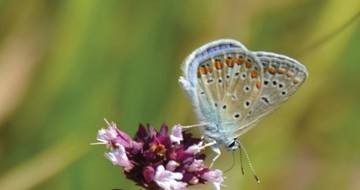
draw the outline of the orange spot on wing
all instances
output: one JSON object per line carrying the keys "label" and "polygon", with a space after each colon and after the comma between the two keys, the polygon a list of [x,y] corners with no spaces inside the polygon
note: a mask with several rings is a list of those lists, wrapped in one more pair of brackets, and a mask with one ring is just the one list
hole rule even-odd
{"label": "orange spot on wing", "polygon": [[221,61],[217,60],[215,60],[214,65],[216,69],[221,70],[223,67],[223,65]]}
{"label": "orange spot on wing", "polygon": [[234,62],[230,59],[226,59],[226,61],[225,61],[228,67],[233,67],[234,66]]}
{"label": "orange spot on wing", "polygon": [[285,74],[286,70],[283,68],[279,68],[278,71],[279,74]]}
{"label": "orange spot on wing", "polygon": [[252,78],[256,78],[258,75],[257,71],[253,70],[251,70],[251,76]]}
{"label": "orange spot on wing", "polygon": [[200,65],[199,70],[200,75],[208,74],[207,73],[207,68],[205,66],[201,66]]}
{"label": "orange spot on wing", "polygon": [[251,67],[251,63],[248,61],[246,61],[245,64],[247,68],[250,68]]}
{"label": "orange spot on wing", "polygon": [[287,75],[288,77],[292,77],[294,74],[290,71],[288,71]]}
{"label": "orange spot on wing", "polygon": [[300,79],[296,78],[295,78],[293,82],[295,83],[293,84],[297,84],[300,83]]}
{"label": "orange spot on wing", "polygon": [[269,73],[274,74],[276,73],[276,68],[271,66],[270,65],[268,69]]}
{"label": "orange spot on wing", "polygon": [[235,63],[238,65],[240,65],[244,63],[244,62],[243,58],[239,57],[235,59]]}
{"label": "orange spot on wing", "polygon": [[259,90],[261,86],[261,82],[260,81],[256,81],[256,86]]}

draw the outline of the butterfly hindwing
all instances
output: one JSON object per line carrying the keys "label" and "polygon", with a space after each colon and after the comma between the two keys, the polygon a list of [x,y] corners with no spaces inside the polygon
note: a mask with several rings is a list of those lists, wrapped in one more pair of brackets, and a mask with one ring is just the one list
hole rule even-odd
{"label": "butterfly hindwing", "polygon": [[268,115],[277,108],[289,98],[292,94],[296,92],[306,79],[308,75],[306,68],[299,63],[295,60],[286,56],[273,53],[265,52],[254,52],[260,60],[264,70],[264,79],[262,83],[262,92],[252,108],[251,112],[247,116],[242,124],[243,128],[237,131],[236,135],[240,135],[247,131],[266,116]]}

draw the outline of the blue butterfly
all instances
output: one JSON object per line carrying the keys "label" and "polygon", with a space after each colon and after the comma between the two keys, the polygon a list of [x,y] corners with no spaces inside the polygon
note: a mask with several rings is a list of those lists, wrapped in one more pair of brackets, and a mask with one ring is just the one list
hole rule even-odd
{"label": "blue butterfly", "polygon": [[308,73],[305,67],[297,61],[286,56],[268,52],[252,52],[239,42],[231,39],[221,39],[206,44],[192,52],[186,59],[182,65],[183,75],[179,79],[180,84],[192,102],[195,111],[200,121],[200,125],[196,125],[201,131],[207,143],[217,155],[214,157],[213,162],[221,155],[220,147],[223,147],[231,152],[243,147],[236,138],[249,130],[265,117],[275,110],[293,94],[297,91],[307,78]]}

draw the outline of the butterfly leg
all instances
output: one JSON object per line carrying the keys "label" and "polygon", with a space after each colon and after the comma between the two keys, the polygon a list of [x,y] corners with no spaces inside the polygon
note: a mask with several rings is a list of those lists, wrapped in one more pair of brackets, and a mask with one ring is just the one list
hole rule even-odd
{"label": "butterfly leg", "polygon": [[182,129],[187,129],[192,128],[203,127],[207,125],[206,123],[202,123],[202,124],[191,125],[187,126],[181,126]]}
{"label": "butterfly leg", "polygon": [[203,145],[203,147],[202,145],[200,149],[205,149],[207,147],[212,146],[216,144],[216,141],[212,141],[210,142],[209,142]]}
{"label": "butterfly leg", "polygon": [[[212,163],[210,164],[210,168],[212,168],[212,167],[215,162],[219,157],[221,155],[221,151],[220,151],[219,147],[215,146],[211,146],[212,151],[216,153],[215,157],[212,159]],[[216,140],[215,143],[216,145]]]}

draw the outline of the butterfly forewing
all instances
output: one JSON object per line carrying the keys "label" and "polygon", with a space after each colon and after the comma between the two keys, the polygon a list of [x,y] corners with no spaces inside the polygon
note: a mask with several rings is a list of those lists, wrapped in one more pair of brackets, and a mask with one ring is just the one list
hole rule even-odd
{"label": "butterfly forewing", "polygon": [[259,59],[249,51],[236,51],[233,58],[234,65],[228,69],[227,75],[230,75],[227,86],[226,91],[221,101],[220,107],[217,109],[220,114],[221,121],[219,124],[219,130],[224,133],[232,134],[239,128],[246,117],[250,111],[252,107],[258,98],[261,92],[262,74],[262,66]]}
{"label": "butterfly forewing", "polygon": [[[232,110],[230,105],[227,104],[226,100],[228,96],[235,97],[234,90],[236,89],[231,86],[235,85],[237,81],[231,80],[236,73],[240,72],[241,65],[235,64],[235,57],[237,57],[238,52],[243,50],[236,48],[228,48],[221,51],[218,51],[207,57],[201,62],[200,62],[197,73],[197,84],[194,85],[199,95],[198,97],[199,105],[202,114],[207,120],[212,122],[219,126],[224,122],[228,120],[227,116],[228,114],[228,110]],[[208,111],[211,110],[211,113]]]}
{"label": "butterfly forewing", "polygon": [[199,95],[198,98],[199,106],[202,114],[207,121],[215,122],[218,127],[219,131],[226,133],[234,133],[238,128],[249,113],[251,109],[261,93],[262,73],[262,66],[259,59],[253,54],[246,50],[232,48],[222,52],[210,57],[206,60],[199,64],[198,73],[198,85],[196,85],[197,91]]}
{"label": "butterfly forewing", "polygon": [[225,79],[228,71],[228,67],[225,62],[229,55],[226,55],[226,52],[238,50],[247,49],[240,43],[233,40],[219,40],[207,44],[197,49],[187,58],[183,67],[184,73],[184,77],[180,78],[180,82],[184,89],[191,98],[195,109],[200,119],[207,123],[219,123],[222,119],[218,108],[226,92],[227,87],[229,84]]}

